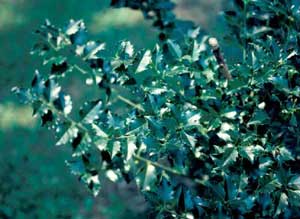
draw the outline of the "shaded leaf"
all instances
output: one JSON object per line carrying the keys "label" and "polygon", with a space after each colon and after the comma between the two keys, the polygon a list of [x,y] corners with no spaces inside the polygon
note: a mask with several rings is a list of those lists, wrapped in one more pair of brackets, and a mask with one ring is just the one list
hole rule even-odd
{"label": "shaded leaf", "polygon": [[284,212],[286,208],[288,205],[288,197],[285,193],[281,193],[277,207],[274,216],[278,216],[283,212]]}
{"label": "shaded leaf", "polygon": [[167,42],[171,53],[174,57],[178,58],[178,59],[182,57],[182,51],[179,45],[171,40],[168,40]]}

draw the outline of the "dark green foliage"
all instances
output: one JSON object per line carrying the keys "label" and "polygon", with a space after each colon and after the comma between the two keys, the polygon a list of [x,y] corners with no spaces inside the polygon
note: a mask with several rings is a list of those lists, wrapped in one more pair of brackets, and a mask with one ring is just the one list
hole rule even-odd
{"label": "dark green foliage", "polygon": [[153,19],[154,21],[153,25],[162,29],[174,26],[175,16],[172,11],[175,7],[175,4],[169,0],[163,0],[165,1],[157,0],[144,0],[140,1],[122,0],[112,0],[111,2],[111,6],[116,7],[128,7],[137,10],[137,9],[142,11],[146,19]]}
{"label": "dark green foliage", "polygon": [[[57,145],[70,144],[73,150],[73,159],[67,162],[72,172],[96,195],[101,187],[101,178],[106,177],[115,182],[123,180],[136,182],[150,204],[150,218],[283,218],[300,217],[299,157],[300,135],[299,31],[300,22],[298,1],[235,1],[235,9],[225,13],[233,41],[243,49],[243,61],[231,66],[232,80],[225,79],[220,72],[218,63],[207,43],[208,36],[199,34],[199,29],[188,23],[177,21],[170,10],[175,6],[170,1],[112,1],[112,6],[133,8],[142,10],[146,17],[154,18],[154,25],[161,28],[160,41],[153,50],[135,51],[133,45],[127,41],[120,42],[119,48],[111,58],[105,55],[105,43],[87,40],[83,21],[71,21],[65,30],[57,28],[48,21],[36,32],[42,37],[33,51],[43,57],[51,72],[36,75],[29,89],[13,89],[28,103],[32,103],[35,114],[40,114],[44,125],[54,130],[58,138]],[[72,105],[70,97],[63,92],[59,84],[64,77],[68,77],[78,70],[87,77],[87,85],[98,88],[100,100],[86,100],[79,112],[79,120],[75,121],[69,116],[77,113],[77,109],[71,113]],[[78,58],[82,62],[73,62]]]}

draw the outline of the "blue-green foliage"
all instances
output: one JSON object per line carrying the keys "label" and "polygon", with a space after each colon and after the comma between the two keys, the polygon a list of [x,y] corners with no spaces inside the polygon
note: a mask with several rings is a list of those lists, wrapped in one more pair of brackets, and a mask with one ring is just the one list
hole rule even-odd
{"label": "blue-green foliage", "polygon": [[[25,102],[33,105],[34,113],[41,116],[43,125],[55,131],[58,145],[69,144],[73,149],[72,159],[66,162],[73,173],[96,195],[101,187],[101,180],[104,176],[113,181],[135,181],[150,205],[149,218],[281,218],[300,217],[300,177],[299,173],[300,119],[300,79],[299,68],[300,22],[298,1],[278,0],[267,1],[235,0],[233,10],[224,13],[231,33],[230,39],[243,49],[243,61],[229,67],[233,80],[223,78],[220,65],[207,43],[208,36],[201,33],[192,23],[177,20],[172,12],[174,4],[166,0],[146,0],[142,1],[114,0],[111,6],[132,8],[142,10],[146,18],[152,19],[160,31],[159,40],[155,48],[136,51],[129,41],[120,42],[118,50],[111,57],[107,56],[105,44],[97,41],[88,41],[83,21],[70,21],[66,28],[60,30],[48,21],[37,31],[41,38],[32,52],[43,58],[44,64],[50,67],[50,72],[36,72],[30,89],[13,89]],[[98,99],[92,100],[85,96],[86,101],[80,109],[72,109],[71,95],[66,94],[60,85],[61,81],[73,76],[76,72],[82,72],[86,78],[86,85],[96,87]],[[78,113],[77,120],[70,118]]]}

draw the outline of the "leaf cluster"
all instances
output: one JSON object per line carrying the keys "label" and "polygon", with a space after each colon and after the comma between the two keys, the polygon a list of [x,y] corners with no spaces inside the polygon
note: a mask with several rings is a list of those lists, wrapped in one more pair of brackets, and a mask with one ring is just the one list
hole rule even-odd
{"label": "leaf cluster", "polygon": [[[112,57],[105,55],[105,44],[97,41],[88,41],[86,29],[82,21],[72,21],[63,29],[57,28],[48,21],[37,31],[40,38],[33,51],[44,59],[43,63],[50,68],[49,73],[36,73],[29,89],[14,88],[15,92],[27,103],[33,104],[34,114],[41,116],[42,124],[55,132],[58,145],[68,144],[73,149],[72,158],[67,163],[73,173],[96,195],[101,187],[101,178],[106,177],[114,182],[122,181],[135,182],[151,206],[150,218],[283,218],[300,217],[299,157],[300,131],[299,126],[300,118],[299,33],[300,22],[298,1],[273,0],[269,1],[235,0],[233,10],[225,13],[228,25],[232,32],[232,40],[244,50],[243,62],[230,66],[231,78],[224,78],[220,71],[222,67],[207,42],[209,37],[201,33],[193,24],[178,21],[172,14],[173,2],[161,0],[129,1],[114,0],[111,5],[117,7],[129,7],[143,11],[146,17],[154,20],[154,25],[161,29],[160,40],[153,50],[136,51],[130,42],[122,41]],[[72,109],[71,95],[66,95],[59,83],[76,72],[82,73],[86,78],[86,85],[96,87],[99,93],[99,99],[86,101],[80,109]],[[72,114],[78,114],[78,120],[70,118]]]}

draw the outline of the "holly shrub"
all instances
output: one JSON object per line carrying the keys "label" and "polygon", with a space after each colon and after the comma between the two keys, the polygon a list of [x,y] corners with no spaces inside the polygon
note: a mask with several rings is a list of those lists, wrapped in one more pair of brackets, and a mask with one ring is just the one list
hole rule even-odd
{"label": "holly shrub", "polygon": [[[66,162],[72,171],[96,196],[101,188],[101,180],[105,177],[114,182],[135,182],[148,204],[148,214],[150,218],[300,218],[300,72],[300,2],[296,0],[233,0],[229,11],[223,12],[228,32],[224,38],[228,44],[241,51],[240,62],[227,64],[222,53],[222,45],[191,22],[177,19],[173,11],[175,5],[168,0],[112,0],[111,7],[127,7],[142,11],[145,18],[152,21],[159,34],[155,48],[136,51],[129,41],[120,42],[116,51],[107,49],[102,41],[89,41],[83,20],[71,21],[64,29],[57,28],[47,20],[36,32],[39,38],[32,52],[43,59],[42,72],[36,71],[30,88],[13,88],[24,103],[32,105],[34,115],[40,116],[42,125],[54,131],[57,141],[56,145],[68,145],[72,150],[72,157]],[[75,97],[79,103],[73,102],[61,84],[68,84],[67,78],[75,77],[78,72],[84,78],[82,87],[78,85]],[[77,105],[84,99],[82,106]]]}

